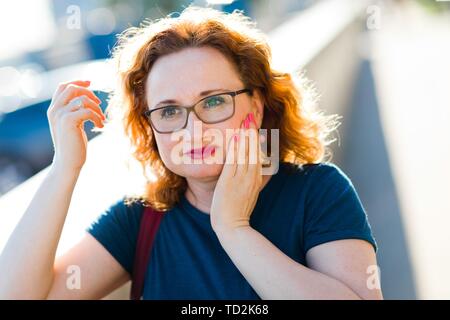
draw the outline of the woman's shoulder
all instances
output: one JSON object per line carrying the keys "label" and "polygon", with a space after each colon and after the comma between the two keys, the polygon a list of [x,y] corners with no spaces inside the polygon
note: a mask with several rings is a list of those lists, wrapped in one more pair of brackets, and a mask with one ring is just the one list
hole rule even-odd
{"label": "woman's shoulder", "polygon": [[280,164],[280,176],[283,183],[288,189],[299,190],[307,197],[319,197],[322,195],[329,193],[337,193],[350,189],[354,189],[354,186],[351,180],[338,165],[328,162],[322,162],[318,163],[311,163],[299,165],[300,164],[286,163]]}
{"label": "woman's shoulder", "polygon": [[144,207],[141,203],[137,202],[130,203],[126,197],[122,198],[111,203],[86,230],[103,245],[129,273],[132,271],[132,266],[136,243],[140,225],[140,221]]}
{"label": "woman's shoulder", "polygon": [[297,197],[301,202],[302,214],[303,228],[304,253],[314,246],[326,242],[343,239],[361,239],[369,241],[377,252],[377,245],[370,226],[367,215],[357,192],[351,180],[338,165],[328,162],[298,165],[285,162],[280,169],[287,174],[288,188],[296,190],[303,196]]}
{"label": "woman's shoulder", "polygon": [[126,225],[134,227],[139,224],[142,214],[145,208],[143,204],[140,202],[125,196],[124,196],[119,199],[112,202],[97,218],[92,224],[95,225],[103,222],[107,222],[122,225]]}
{"label": "woman's shoulder", "polygon": [[316,179],[334,179],[338,178],[348,179],[348,177],[339,166],[333,163],[329,162],[312,163],[302,164],[297,164],[285,162],[281,162],[280,165],[280,169],[288,176],[301,177],[301,178],[318,180]]}
{"label": "woman's shoulder", "polygon": [[124,213],[140,215],[145,208],[141,200],[134,198],[124,196],[114,202],[113,203],[110,207],[112,209],[120,211]]}

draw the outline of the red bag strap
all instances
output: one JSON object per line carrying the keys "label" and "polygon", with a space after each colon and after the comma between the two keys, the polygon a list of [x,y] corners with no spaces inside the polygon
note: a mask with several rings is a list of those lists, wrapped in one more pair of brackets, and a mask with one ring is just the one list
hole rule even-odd
{"label": "red bag strap", "polygon": [[151,249],[153,245],[153,242],[161,221],[164,214],[163,212],[156,211],[149,207],[146,207],[141,218],[140,227],[136,247],[133,269],[131,289],[130,294],[130,299],[135,300],[140,300],[143,292],[144,282],[147,268],[150,258]]}

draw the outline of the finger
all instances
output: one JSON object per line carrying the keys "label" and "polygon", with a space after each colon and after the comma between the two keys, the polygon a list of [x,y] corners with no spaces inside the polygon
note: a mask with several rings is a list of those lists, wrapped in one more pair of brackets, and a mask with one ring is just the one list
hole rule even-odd
{"label": "finger", "polygon": [[254,122],[254,117],[252,113],[250,113],[249,116],[249,126],[248,133],[249,137],[248,156],[248,163],[250,168],[255,167],[259,164],[260,160],[260,156],[259,151],[260,153],[259,142],[259,137],[255,121]]}
{"label": "finger", "polygon": [[88,80],[73,80],[75,81],[71,81],[60,83],[57,88],[57,89],[54,94],[54,97],[56,97],[63,92],[66,87],[70,84],[79,85],[77,86],[87,87],[89,86],[91,82]]}
{"label": "finger", "polygon": [[245,120],[244,120],[241,125],[239,132],[238,154],[237,172],[241,174],[245,174],[247,170],[246,166],[247,162],[247,158],[246,151],[247,153],[246,146],[246,135],[245,124],[246,124]]}
{"label": "finger", "polygon": [[239,129],[238,132],[234,134],[233,139],[233,160],[233,167],[234,171],[233,172],[233,176],[237,175],[239,160],[238,158],[239,154],[240,134]]}
{"label": "finger", "polygon": [[[255,163],[259,166],[261,166],[261,170],[262,170],[262,166],[265,158],[266,157],[262,149],[262,145],[261,144],[265,142],[266,139],[265,136],[260,133],[253,113],[249,113],[250,123],[250,129],[254,130],[254,131],[256,135],[256,146],[254,153],[256,155],[256,159]],[[253,153],[252,149],[250,155],[254,154]]]}
{"label": "finger", "polygon": [[70,112],[77,110],[80,107],[75,103],[80,103],[81,102],[84,107],[92,110],[98,114],[104,121],[106,118],[103,112],[98,103],[86,96],[81,96],[73,99],[63,108],[66,109]]}
{"label": "finger", "polygon": [[249,167],[250,161],[249,163],[250,157],[250,135],[249,122],[247,122],[247,126],[244,131],[245,131],[245,136],[244,134],[245,140],[245,160],[244,167],[245,173],[248,173],[249,169]]}
{"label": "finger", "polygon": [[225,163],[223,170],[222,175],[227,174],[233,177],[235,176],[236,172],[237,160],[236,162],[237,154],[238,136],[237,134],[233,134],[230,138],[228,142],[228,146]]}
{"label": "finger", "polygon": [[66,121],[75,126],[80,127],[84,124],[84,122],[88,120],[90,121],[96,126],[100,128],[103,128],[104,126],[100,117],[97,113],[90,109],[86,108],[82,108],[73,112],[69,112],[63,115],[62,117],[63,121]]}
{"label": "finger", "polygon": [[93,100],[100,104],[102,101],[90,90],[84,87],[72,84],[69,84],[60,95],[57,99],[57,103],[61,105],[66,105],[69,101],[78,96],[82,96],[83,95],[87,96]]}
{"label": "finger", "polygon": [[263,154],[261,150],[261,146],[260,142],[258,129],[256,129],[256,162],[256,174],[259,176],[260,180],[260,184],[262,184],[262,168],[263,170],[262,164]]}
{"label": "finger", "polygon": [[248,118],[249,119],[248,124],[248,136],[249,141],[248,152],[249,154],[248,171],[253,177],[255,181],[259,188],[262,182],[262,169],[261,156],[260,152],[261,152],[258,129],[256,123],[253,113],[249,113]]}
{"label": "finger", "polygon": [[259,159],[261,163],[261,165],[264,165],[267,157],[264,150],[267,150],[262,147],[265,145],[267,145],[267,140],[268,140],[266,135],[268,134],[267,130],[260,130],[259,128],[255,129],[258,131],[258,138],[259,144],[258,142],[259,150],[259,154],[260,158]]}

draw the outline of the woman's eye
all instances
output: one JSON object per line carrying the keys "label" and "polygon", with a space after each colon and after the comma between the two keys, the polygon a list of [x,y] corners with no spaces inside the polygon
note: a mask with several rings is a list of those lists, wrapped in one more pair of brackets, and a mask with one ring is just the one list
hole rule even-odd
{"label": "woman's eye", "polygon": [[213,108],[218,106],[225,102],[224,101],[223,97],[219,96],[214,96],[216,97],[212,97],[205,100],[204,105],[205,108]]}
{"label": "woman's eye", "polygon": [[165,107],[165,108],[161,110],[161,118],[165,119],[169,119],[177,116],[180,112],[179,108],[175,106],[171,106],[169,107]]}

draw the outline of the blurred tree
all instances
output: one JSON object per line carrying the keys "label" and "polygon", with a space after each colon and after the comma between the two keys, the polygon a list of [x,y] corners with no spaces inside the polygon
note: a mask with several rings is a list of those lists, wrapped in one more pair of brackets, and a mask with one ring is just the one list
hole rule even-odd
{"label": "blurred tree", "polygon": [[427,9],[432,12],[438,12],[449,11],[450,9],[450,2],[446,1],[426,0],[416,0],[418,3]]}

